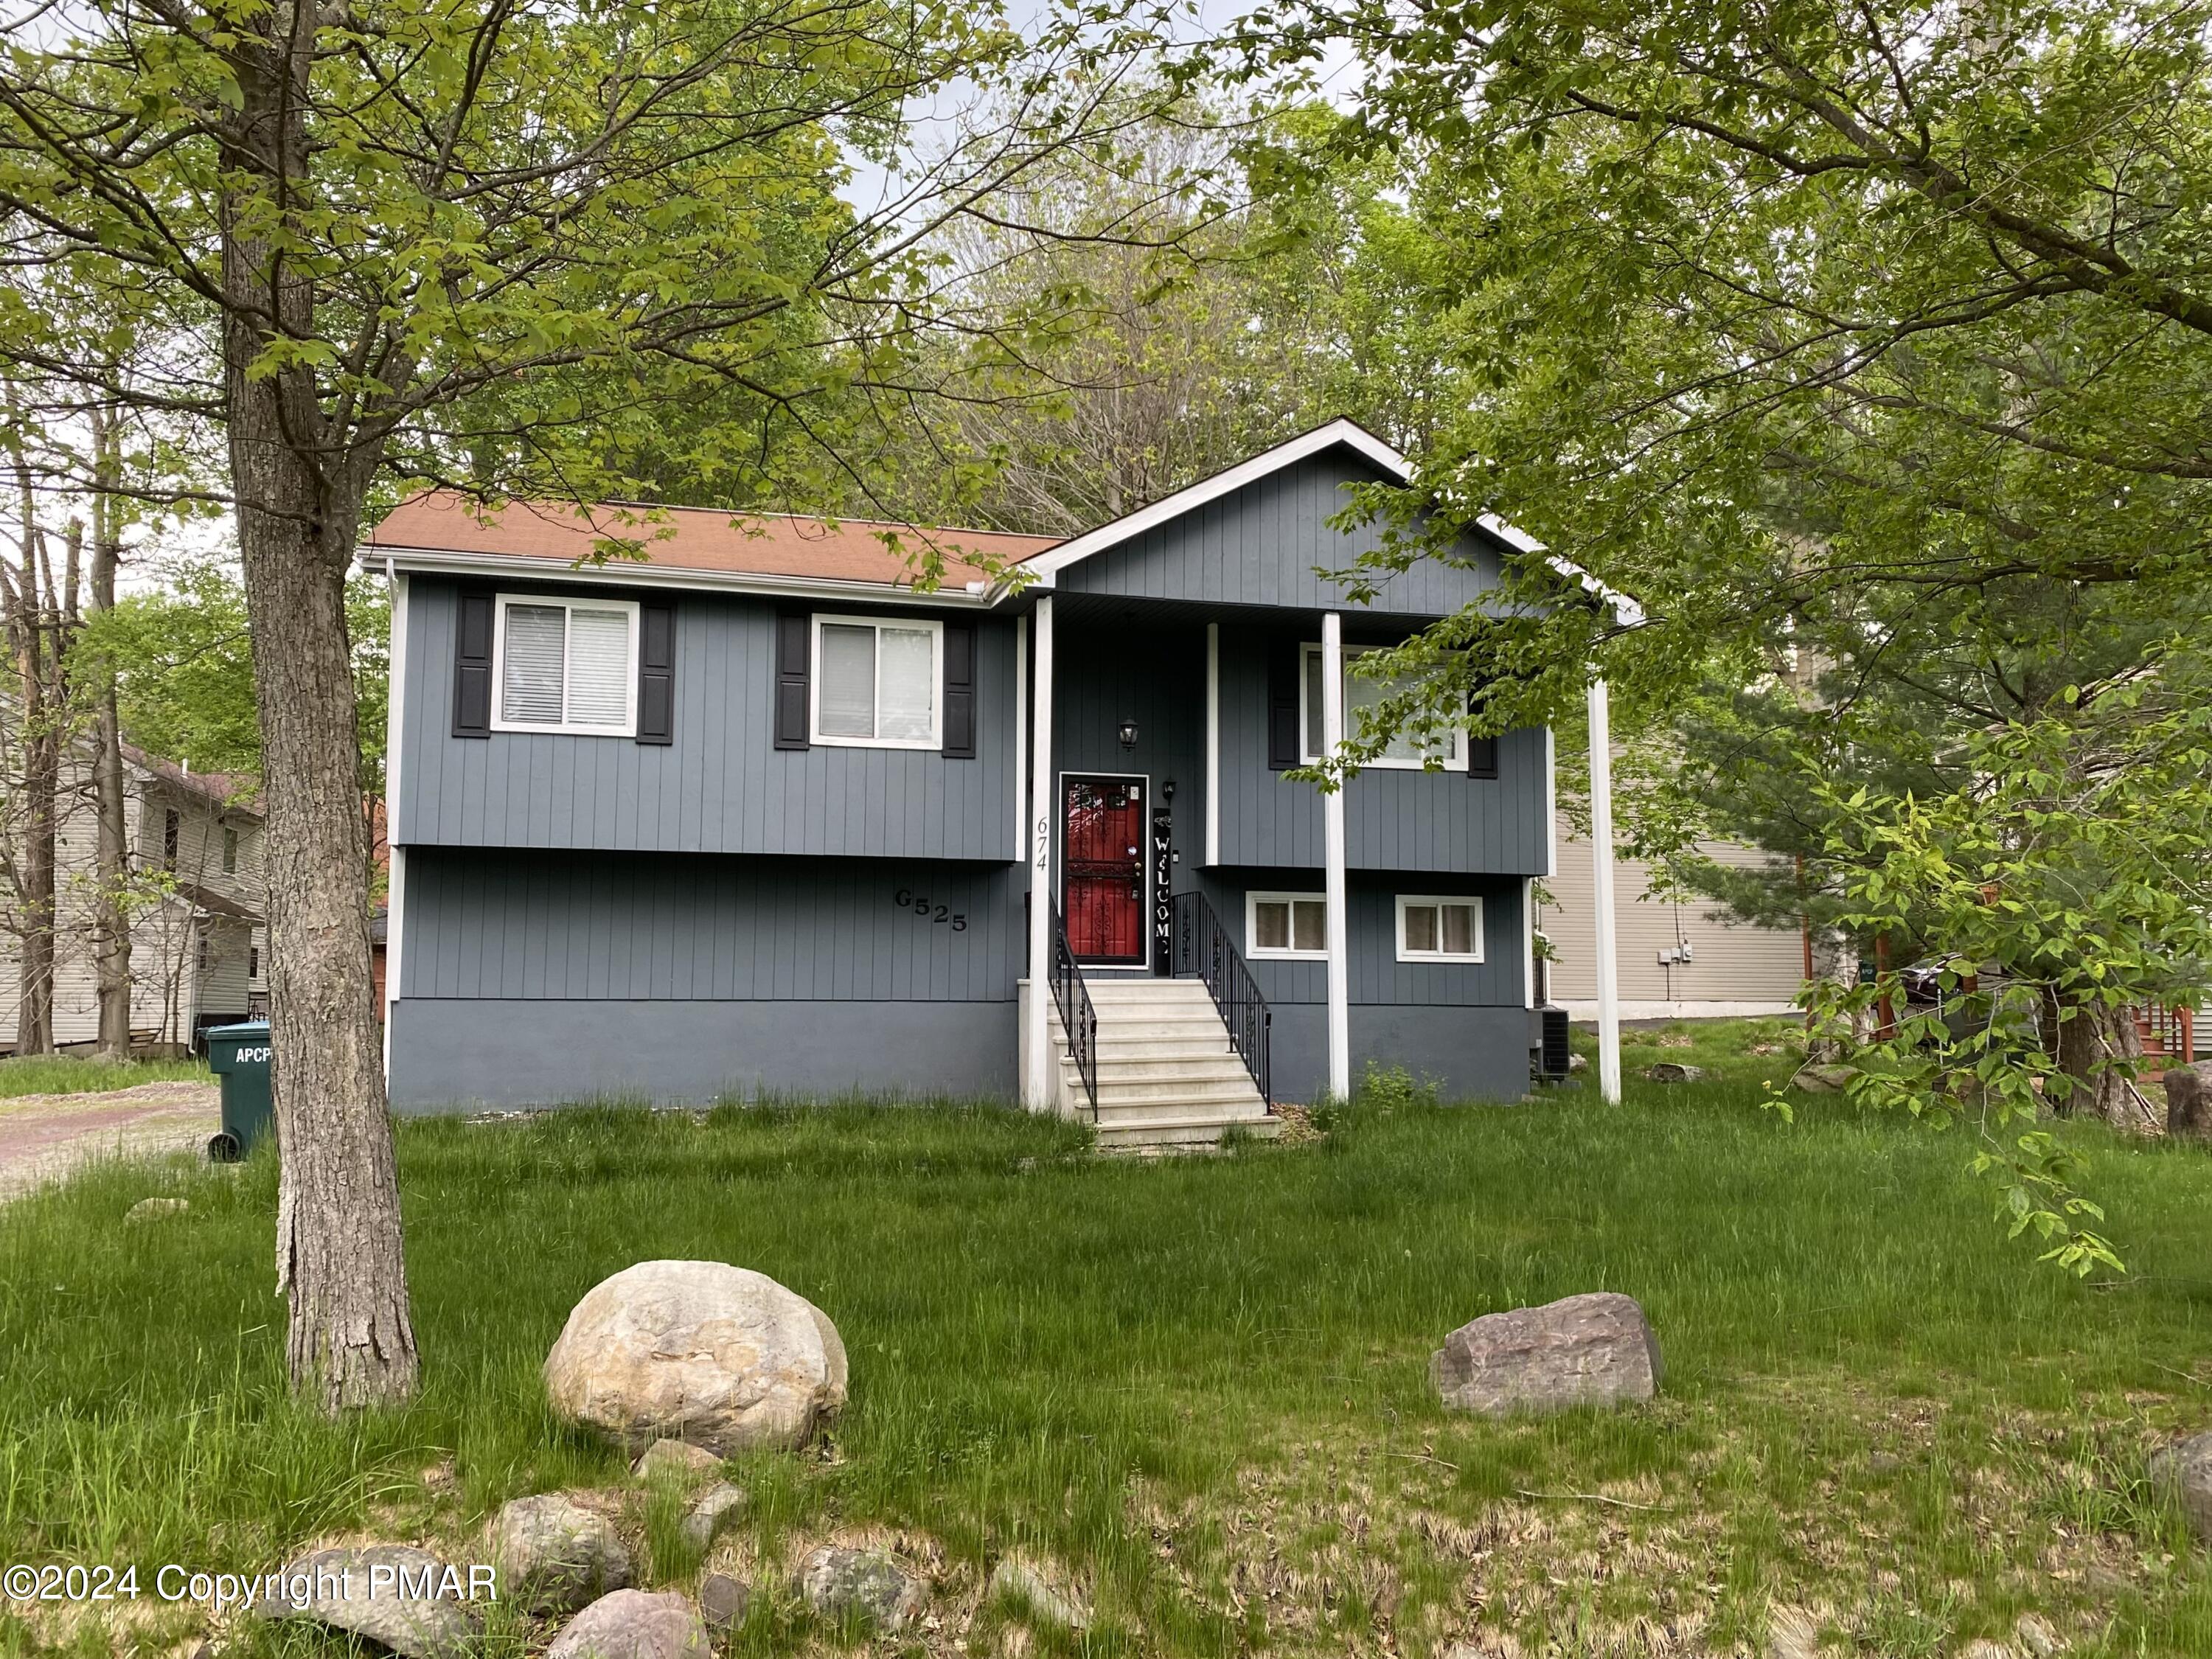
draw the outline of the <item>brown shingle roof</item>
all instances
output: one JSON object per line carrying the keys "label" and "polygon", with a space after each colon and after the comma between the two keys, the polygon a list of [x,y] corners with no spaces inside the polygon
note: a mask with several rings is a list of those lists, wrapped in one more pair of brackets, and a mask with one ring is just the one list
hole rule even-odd
{"label": "brown shingle roof", "polygon": [[910,563],[933,547],[945,554],[944,586],[954,588],[989,574],[980,560],[1005,567],[1055,544],[1058,538],[964,529],[936,529],[866,520],[828,520],[749,512],[609,504],[581,508],[568,503],[516,501],[489,514],[458,492],[430,489],[410,497],[390,513],[366,538],[371,547],[544,560],[550,564],[571,565],[592,557],[595,542],[605,538],[641,540],[647,556],[643,563],[617,557],[611,568],[656,567],[732,574],[908,585],[914,576]]}
{"label": "brown shingle roof", "polygon": [[258,815],[261,811],[258,781],[251,775],[216,772],[191,773],[177,763],[152,755],[126,742],[120,746],[125,759],[180,791],[196,795],[219,808]]}

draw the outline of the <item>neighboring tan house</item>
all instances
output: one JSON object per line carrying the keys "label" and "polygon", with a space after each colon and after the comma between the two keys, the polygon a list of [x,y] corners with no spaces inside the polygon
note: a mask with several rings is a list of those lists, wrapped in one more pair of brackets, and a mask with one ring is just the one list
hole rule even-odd
{"label": "neighboring tan house", "polygon": [[[1323,731],[1388,688],[1326,670],[1498,592],[1504,551],[1534,545],[1503,524],[1469,531],[1451,560],[1422,560],[1361,604],[1330,580],[1383,533],[1339,525],[1352,487],[1408,477],[1403,457],[1341,420],[1073,539],[927,531],[955,553],[940,590],[918,592],[885,526],[671,508],[639,559],[588,562],[602,515],[519,502],[490,517],[437,493],[404,501],[368,537],[363,562],[392,574],[389,1085],[395,1109],[860,1091],[1013,1096],[1096,1121],[1109,1139],[1202,1139],[1235,1123],[1267,1132],[1273,1100],[1310,1100],[1376,1062],[1440,1078],[1452,1095],[1518,1098],[1542,1024],[1532,1002],[1530,883],[1551,877],[1552,739],[1539,728],[1478,741],[1455,732],[1431,758],[1402,744],[1331,799],[1288,774],[1324,750]],[[1021,563],[1028,584],[990,580],[959,554]]]}
{"label": "neighboring tan house", "polygon": [[[1790,1012],[1804,981],[1806,947],[1803,933],[1720,919],[1718,901],[1697,896],[1680,900],[1651,896],[1649,868],[1638,860],[1620,857],[1614,866],[1618,993],[1621,1018],[1704,1018]],[[1554,872],[1546,881],[1553,902],[1539,905],[1537,925],[1553,952],[1547,969],[1549,998],[1580,1021],[1596,1018],[1592,850],[1589,842],[1574,836],[1563,816],[1555,827]],[[1771,861],[1774,855],[1735,843],[1707,842],[1698,850],[1720,864],[1752,868]]]}
{"label": "neighboring tan house", "polygon": [[[135,1047],[194,1047],[204,1028],[265,1013],[263,818],[243,780],[226,774],[195,774],[125,745],[127,849],[140,892],[131,933],[131,1027]],[[96,872],[96,823],[91,799],[88,753],[71,751],[58,826],[53,1020],[55,1045],[66,1050],[89,1048],[98,1039],[98,981],[90,935],[90,910]],[[15,938],[0,933],[0,1053],[13,1052],[18,1030],[20,948]]]}

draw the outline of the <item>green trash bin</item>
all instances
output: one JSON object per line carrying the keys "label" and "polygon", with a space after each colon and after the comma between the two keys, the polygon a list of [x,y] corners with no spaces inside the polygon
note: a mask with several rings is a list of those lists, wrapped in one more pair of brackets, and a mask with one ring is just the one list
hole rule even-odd
{"label": "green trash bin", "polygon": [[208,1029],[204,1035],[210,1067],[221,1079],[222,1129],[209,1142],[209,1156],[216,1162],[236,1162],[245,1158],[273,1126],[273,1110],[270,1082],[271,1029],[268,1020],[258,1020]]}

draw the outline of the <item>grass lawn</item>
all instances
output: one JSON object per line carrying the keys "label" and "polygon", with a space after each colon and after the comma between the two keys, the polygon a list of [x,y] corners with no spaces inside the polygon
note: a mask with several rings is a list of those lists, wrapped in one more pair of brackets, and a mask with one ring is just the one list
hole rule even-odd
{"label": "grass lawn", "polygon": [[0,1099],[36,1095],[106,1092],[147,1083],[176,1080],[212,1080],[205,1062],[199,1059],[110,1060],[69,1054],[0,1058]]}
{"label": "grass lawn", "polygon": [[[359,1533],[467,1547],[493,1506],[531,1490],[621,1483],[620,1458],[547,1417],[537,1370],[573,1302],[606,1273],[651,1256],[718,1257],[774,1274],[830,1313],[852,1352],[852,1404],[820,1453],[743,1462],[749,1518],[716,1556],[759,1587],[736,1653],[852,1651],[853,1638],[810,1625],[788,1595],[788,1564],[824,1536],[890,1538],[933,1571],[936,1622],[907,1644],[933,1654],[1443,1654],[1759,1655],[1801,1616],[1836,1653],[1946,1656],[2039,1614],[2080,1655],[2212,1654],[2212,1559],[2144,1487],[2146,1450],[2172,1431],[2212,1427],[2212,1156],[2079,1133],[2131,1273],[2083,1285],[2039,1267],[1994,1225],[1962,1138],[1800,1099],[1794,1126],[1760,1109],[1764,1082],[1794,1067],[1779,1023],[1668,1045],[1673,1033],[1633,1033],[1629,1103],[1607,1110],[1586,1086],[1522,1106],[1447,1109],[1379,1097],[1341,1113],[1326,1139],[1164,1163],[1095,1160],[1068,1127],[982,1108],[565,1114],[518,1126],[410,1121],[398,1138],[424,1392],[405,1413],[328,1425],[287,1405],[270,1252],[276,1171],[265,1154],[237,1172],[106,1166],[0,1212],[0,1559],[265,1569],[306,1540]],[[1660,1333],[1668,1374],[1651,1407],[1506,1424],[1444,1415],[1426,1382],[1427,1357],[1449,1329],[1480,1313],[1602,1287],[1638,1296]],[[1100,1615],[1087,1638],[1031,1632],[981,1585],[1008,1548],[1051,1558],[1082,1579]],[[164,1652],[199,1626],[190,1610],[138,1605],[117,1632],[52,1615],[0,1620],[0,1651]],[[689,1588],[701,1565],[673,1538],[668,1500],[639,1495],[633,1510],[650,1579]],[[1709,1066],[1706,1083],[1662,1087],[1634,1079],[1662,1054]],[[123,1210],[156,1191],[189,1197],[188,1214],[125,1229]],[[488,1653],[538,1651],[547,1634],[500,1628]],[[237,1631],[224,1655],[279,1650],[266,1632]]]}

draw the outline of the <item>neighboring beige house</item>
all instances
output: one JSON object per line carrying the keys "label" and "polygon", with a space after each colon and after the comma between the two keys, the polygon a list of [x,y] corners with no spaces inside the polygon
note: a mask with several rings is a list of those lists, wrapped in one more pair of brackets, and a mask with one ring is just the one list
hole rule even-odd
{"label": "neighboring beige house", "polygon": [[[1790,1012],[1804,977],[1805,945],[1802,933],[1713,919],[1717,902],[1702,899],[1675,901],[1651,896],[1649,868],[1639,860],[1616,859],[1614,878],[1620,1016],[1624,1019],[1716,1017]],[[1535,927],[1550,942],[1549,998],[1578,1020],[1596,1018],[1592,850],[1589,842],[1572,835],[1563,816],[1554,828],[1554,873],[1545,881],[1553,902],[1538,907]],[[1734,843],[1706,842],[1698,849],[1718,862],[1749,868],[1771,860],[1774,855]]]}
{"label": "neighboring beige house", "polygon": [[[193,1044],[201,1029],[266,1013],[263,821],[257,803],[236,776],[196,774],[125,746],[125,785],[130,861],[145,892],[132,927],[132,1029],[135,1045],[178,1047]],[[58,834],[54,1024],[57,1047],[88,1048],[98,1037],[98,981],[88,926],[96,866],[96,822],[91,799],[88,755],[78,750],[69,760]],[[20,949],[15,937],[0,931],[0,1053],[13,1052],[19,1020]]]}

